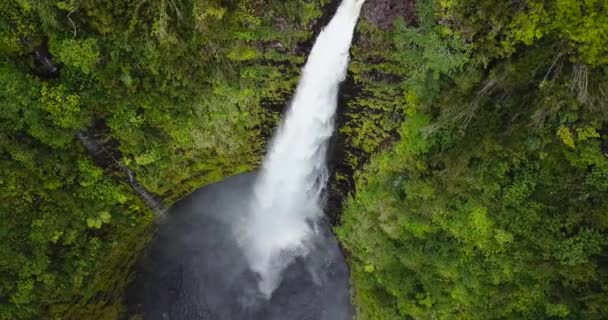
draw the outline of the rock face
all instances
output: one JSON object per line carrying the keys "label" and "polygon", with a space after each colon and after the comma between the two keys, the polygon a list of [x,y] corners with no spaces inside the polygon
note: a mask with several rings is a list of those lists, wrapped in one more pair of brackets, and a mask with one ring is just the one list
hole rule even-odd
{"label": "rock face", "polygon": [[416,17],[415,0],[367,0],[362,13],[363,16],[367,21],[380,27],[386,29],[390,28],[398,17],[404,17],[405,21],[410,25],[416,25]]}
{"label": "rock face", "polygon": [[[37,75],[43,78],[49,79],[54,78],[58,78],[60,74],[59,66],[53,60],[53,58],[49,51],[48,46],[47,40],[45,39],[39,44],[32,47],[31,54],[33,61],[32,71]],[[21,41],[27,46],[31,46],[31,42],[25,39]]]}
{"label": "rock face", "polygon": [[176,204],[161,225],[150,249],[140,263],[140,271],[129,293],[128,302],[130,312],[128,319],[136,319],[135,314],[147,320],[179,319],[184,320],[217,319],[254,320],[344,320],[351,319],[352,311],[350,306],[348,285],[349,281],[348,269],[337,243],[326,224],[320,225],[319,236],[314,240],[313,249],[306,257],[297,259],[284,271],[281,284],[268,300],[258,293],[258,276],[249,270],[248,264],[233,234],[232,226],[248,204],[247,197],[255,177],[254,173],[234,177],[198,190]]}

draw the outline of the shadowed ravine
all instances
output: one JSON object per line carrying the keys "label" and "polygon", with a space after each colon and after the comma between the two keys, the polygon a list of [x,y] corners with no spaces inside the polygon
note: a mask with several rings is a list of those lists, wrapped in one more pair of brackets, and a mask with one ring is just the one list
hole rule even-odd
{"label": "shadowed ravine", "polygon": [[340,83],[345,80],[354,30],[364,0],[343,0],[331,20],[318,36],[301,73],[301,77],[294,96],[265,158],[253,191],[249,209],[243,217],[238,217],[235,235],[240,246],[243,247],[252,270],[261,275],[260,288],[268,297],[278,285],[283,270],[297,256],[305,256],[308,252],[308,242],[317,237],[315,228],[311,226],[323,215],[322,202],[328,176],[326,159],[328,143],[333,133]]}
{"label": "shadowed ravine", "polygon": [[323,201],[328,175],[326,159],[328,142],[333,133],[339,86],[346,76],[350,47],[363,0],[344,0],[329,23],[319,35],[304,66],[298,87],[259,172],[233,177],[199,190],[174,206],[166,221],[162,224],[150,250],[141,263],[142,271],[132,289],[131,302],[132,314],[138,314],[147,320],[189,319],[330,320],[351,319],[352,313],[349,301],[348,270],[338,245],[323,214]]}
{"label": "shadowed ravine", "polygon": [[282,281],[268,300],[259,292],[257,275],[250,270],[246,257],[231,232],[233,221],[246,210],[255,175],[243,174],[200,189],[178,203],[170,210],[168,218],[160,227],[152,246],[140,263],[139,273],[130,291],[128,302],[131,316],[139,313],[146,320],[176,319],[183,320],[227,319],[250,320],[344,320],[352,318],[352,311],[349,301],[348,270],[341,252],[325,220],[318,222],[320,231],[308,256],[296,258],[284,271]]}

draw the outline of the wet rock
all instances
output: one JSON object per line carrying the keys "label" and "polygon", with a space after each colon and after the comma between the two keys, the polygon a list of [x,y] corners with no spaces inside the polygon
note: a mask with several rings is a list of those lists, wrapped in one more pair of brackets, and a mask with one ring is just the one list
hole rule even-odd
{"label": "wet rock", "polygon": [[53,61],[53,58],[48,48],[48,44],[46,40],[44,40],[39,43],[35,43],[35,41],[28,39],[23,39],[22,42],[25,46],[30,48],[31,51],[32,61],[31,67],[33,72],[40,77],[45,78],[55,78],[59,77],[60,73],[60,69],[58,65]]}

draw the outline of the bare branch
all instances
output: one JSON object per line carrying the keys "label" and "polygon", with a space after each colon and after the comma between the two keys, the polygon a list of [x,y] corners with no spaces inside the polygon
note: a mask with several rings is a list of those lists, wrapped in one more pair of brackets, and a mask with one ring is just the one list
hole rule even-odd
{"label": "bare branch", "polygon": [[580,103],[586,103],[588,99],[588,69],[586,65],[582,64],[579,64],[574,67],[573,73],[573,77],[571,81],[570,89],[576,92],[577,98]]}
{"label": "bare branch", "polygon": [[180,21],[182,18],[182,16],[178,6],[177,5],[174,0],[170,0],[172,4],[177,15],[177,17]]}
{"label": "bare branch", "polygon": [[78,10],[79,7],[80,6],[76,7],[67,14],[66,16],[70,22],[73,28],[73,35],[72,39],[75,39],[77,35],[77,28],[74,22],[71,18],[71,14],[72,14],[77,10]]}
{"label": "bare branch", "polygon": [[541,81],[540,85],[542,86],[545,82],[549,76],[555,65],[559,59],[562,55],[562,54],[560,51],[556,56],[554,60],[550,66],[546,74],[545,75],[544,79]]}

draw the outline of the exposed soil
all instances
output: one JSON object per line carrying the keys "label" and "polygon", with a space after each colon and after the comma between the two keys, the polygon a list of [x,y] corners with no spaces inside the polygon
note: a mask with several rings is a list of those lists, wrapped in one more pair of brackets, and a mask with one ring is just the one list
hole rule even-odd
{"label": "exposed soil", "polygon": [[404,18],[408,25],[416,25],[417,23],[415,4],[415,0],[367,0],[363,8],[362,16],[368,21],[384,29],[387,29],[392,27],[395,20],[400,17],[404,17]]}

